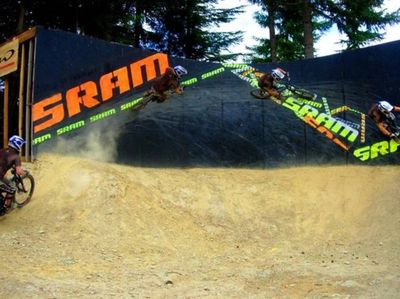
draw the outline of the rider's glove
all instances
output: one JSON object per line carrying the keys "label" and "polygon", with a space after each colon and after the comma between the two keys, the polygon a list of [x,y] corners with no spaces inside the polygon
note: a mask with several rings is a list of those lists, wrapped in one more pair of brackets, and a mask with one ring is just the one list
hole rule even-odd
{"label": "rider's glove", "polygon": [[390,134],[390,138],[395,138],[398,136],[396,134],[392,133]]}
{"label": "rider's glove", "polygon": [[179,86],[181,87],[176,88],[175,90],[176,94],[180,95],[180,93],[181,95],[183,91],[183,87]]}

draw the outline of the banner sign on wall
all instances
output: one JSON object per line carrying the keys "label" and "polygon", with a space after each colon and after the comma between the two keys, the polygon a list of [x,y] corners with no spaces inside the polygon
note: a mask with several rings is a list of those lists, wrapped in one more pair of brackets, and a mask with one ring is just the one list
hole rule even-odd
{"label": "banner sign on wall", "polygon": [[14,39],[14,40],[8,43],[7,43],[0,47],[0,77],[1,77],[17,70],[18,68],[18,53],[19,41],[18,39]]}

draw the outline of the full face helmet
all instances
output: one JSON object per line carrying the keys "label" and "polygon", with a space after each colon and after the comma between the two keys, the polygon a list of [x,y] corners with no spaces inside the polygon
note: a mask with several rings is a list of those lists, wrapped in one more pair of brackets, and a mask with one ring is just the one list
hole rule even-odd
{"label": "full face helmet", "polygon": [[20,137],[16,135],[15,135],[9,138],[8,146],[14,149],[20,152],[22,147],[25,143],[25,141]]}
{"label": "full face helmet", "polygon": [[387,117],[394,120],[395,117],[393,113],[392,112],[394,108],[395,107],[388,102],[386,101],[379,101],[377,106],[379,110],[380,111]]}
{"label": "full face helmet", "polygon": [[379,101],[378,104],[378,108],[381,112],[386,113],[388,113],[392,111],[394,107],[388,102],[386,101]]}
{"label": "full face helmet", "polygon": [[175,73],[178,77],[179,79],[182,76],[187,74],[188,73],[186,69],[183,67],[179,65],[174,67],[174,71]]}
{"label": "full face helmet", "polygon": [[277,68],[272,70],[271,75],[277,80],[282,80],[287,76],[287,72],[281,68]]}

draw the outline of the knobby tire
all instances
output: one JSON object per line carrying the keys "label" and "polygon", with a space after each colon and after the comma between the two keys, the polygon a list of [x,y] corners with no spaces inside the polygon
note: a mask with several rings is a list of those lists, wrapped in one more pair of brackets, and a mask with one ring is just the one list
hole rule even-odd
{"label": "knobby tire", "polygon": [[151,102],[152,100],[153,95],[151,94],[147,96],[142,99],[142,101],[141,101],[136,105],[132,107],[132,110],[136,112],[137,111],[141,110],[147,106],[147,104]]}
{"label": "knobby tire", "polygon": [[308,91],[304,89],[298,88],[292,85],[286,85],[286,88],[298,96],[302,98],[307,99],[313,100],[315,98],[315,94]]}
{"label": "knobby tire", "polygon": [[13,180],[13,184],[16,189],[16,192],[14,196],[14,201],[15,203],[19,208],[27,204],[30,200],[33,194],[35,187],[35,181],[33,177],[30,173],[28,173],[20,178],[16,178]]}
{"label": "knobby tire", "polygon": [[269,95],[263,92],[259,89],[255,89],[251,91],[250,90],[250,94],[254,97],[258,99],[268,99],[269,97]]}

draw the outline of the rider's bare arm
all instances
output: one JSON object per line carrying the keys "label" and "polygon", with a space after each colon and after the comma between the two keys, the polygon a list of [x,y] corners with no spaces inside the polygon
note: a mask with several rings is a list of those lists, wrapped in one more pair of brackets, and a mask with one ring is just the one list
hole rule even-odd
{"label": "rider's bare arm", "polygon": [[16,173],[17,175],[22,176],[26,173],[25,172],[22,168],[21,166],[16,166],[15,169],[16,169]]}
{"label": "rider's bare arm", "polygon": [[179,95],[182,93],[182,88],[181,87],[177,87],[175,90],[175,93]]}
{"label": "rider's bare arm", "polygon": [[391,132],[386,129],[384,122],[378,122],[377,125],[378,129],[386,136],[389,137],[391,136]]}

